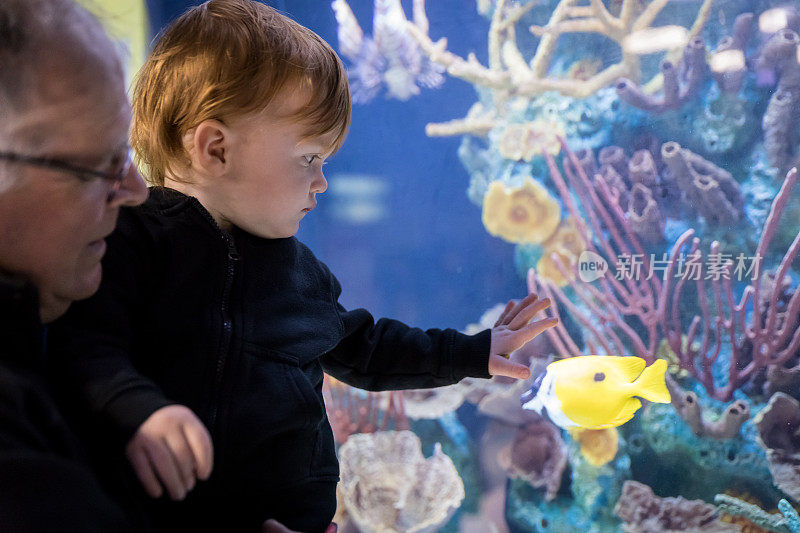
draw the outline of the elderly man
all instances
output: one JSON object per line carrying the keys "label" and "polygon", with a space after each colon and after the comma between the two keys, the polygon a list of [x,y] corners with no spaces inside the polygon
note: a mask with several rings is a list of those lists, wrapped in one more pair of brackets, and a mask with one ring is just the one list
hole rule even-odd
{"label": "elderly man", "polygon": [[112,45],[97,20],[70,0],[1,0],[0,5],[0,531],[132,531],[132,517],[105,492],[89,468],[81,445],[68,427],[43,381],[45,332],[44,325],[64,313],[72,301],[90,296],[99,286],[106,237],[114,228],[120,206],[138,204],[146,198],[146,186],[132,165],[127,144],[130,112],[124,89],[124,75]]}

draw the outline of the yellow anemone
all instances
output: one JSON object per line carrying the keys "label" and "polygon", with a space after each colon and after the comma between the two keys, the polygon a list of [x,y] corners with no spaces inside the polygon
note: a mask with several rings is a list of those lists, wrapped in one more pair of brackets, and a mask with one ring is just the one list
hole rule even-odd
{"label": "yellow anemone", "polygon": [[554,249],[562,248],[576,257],[580,256],[581,253],[586,250],[586,240],[582,237],[574,218],[567,216],[561,223],[554,233],[543,243],[543,247]]}
{"label": "yellow anemone", "polygon": [[581,453],[588,463],[594,466],[601,466],[613,460],[617,453],[619,438],[617,428],[597,429],[586,429],[578,428],[570,430],[570,434],[580,445]]}
{"label": "yellow anemone", "polygon": [[553,234],[560,222],[560,209],[558,203],[541,183],[528,177],[520,187],[509,189],[499,180],[491,183],[484,199],[482,219],[487,231],[510,242],[540,244]]}
{"label": "yellow anemone", "polygon": [[557,255],[565,268],[569,273],[577,261],[577,256],[561,246],[546,247],[542,256],[537,263],[535,268],[537,275],[549,279],[559,287],[565,287],[570,279],[564,276],[552,256],[553,254]]}

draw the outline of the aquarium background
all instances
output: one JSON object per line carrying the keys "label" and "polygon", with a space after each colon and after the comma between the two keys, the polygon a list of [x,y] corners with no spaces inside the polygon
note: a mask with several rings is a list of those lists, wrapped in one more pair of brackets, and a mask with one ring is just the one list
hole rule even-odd
{"label": "aquarium background", "polygon": [[[800,332],[797,256],[800,251],[800,191],[795,187],[800,133],[800,8],[796,2],[740,0],[543,0],[539,2],[491,0],[275,0],[268,3],[318,33],[340,53],[348,66],[355,101],[350,136],[325,169],[330,186],[297,234],[342,281],[342,303],[424,328],[453,327],[472,334],[493,325],[504,303],[534,291],[557,303],[546,314],[560,318],[560,325],[510,356],[540,374],[554,358],[588,355],[628,355],[668,361],[669,403],[648,402],[619,428],[564,430],[520,404],[532,381],[470,380],[436,391],[369,393],[326,379],[325,395],[343,469],[337,521],[343,531],[729,532],[800,532]],[[147,1],[147,19],[106,12],[135,56],[141,30],[152,34],[194,2]],[[589,277],[582,267],[605,262],[608,277]],[[679,278],[696,267],[701,282]],[[142,2],[115,2],[139,13]],[[563,33],[549,43],[547,24]],[[418,33],[412,36],[405,20],[417,22]]]}

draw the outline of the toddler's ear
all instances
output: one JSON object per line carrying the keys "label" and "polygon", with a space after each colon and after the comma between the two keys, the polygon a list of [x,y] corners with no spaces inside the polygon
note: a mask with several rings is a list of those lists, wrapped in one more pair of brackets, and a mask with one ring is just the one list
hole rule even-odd
{"label": "toddler's ear", "polygon": [[190,153],[193,165],[197,165],[208,173],[217,174],[224,170],[230,133],[225,125],[215,120],[205,120],[191,132],[186,134],[191,138],[185,140],[190,141]]}

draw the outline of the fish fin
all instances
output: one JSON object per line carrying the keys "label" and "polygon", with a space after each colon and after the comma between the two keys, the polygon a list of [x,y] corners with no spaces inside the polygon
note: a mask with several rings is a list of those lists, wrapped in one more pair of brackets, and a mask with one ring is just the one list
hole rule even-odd
{"label": "fish fin", "polygon": [[642,406],[640,400],[633,398],[629,398],[621,411],[620,411],[615,419],[599,428],[597,429],[603,429],[613,427],[621,426],[632,418],[637,410]]}
{"label": "fish fin", "polygon": [[616,358],[616,363],[615,365],[623,375],[626,381],[630,383],[637,379],[641,375],[644,370],[646,365],[646,361],[640,357],[632,356],[624,356]]}
{"label": "fish fin", "polygon": [[663,359],[658,359],[643,371],[640,378],[634,383],[636,392],[635,394],[650,401],[660,403],[670,403],[671,398],[665,382],[665,374],[667,370],[667,361]]}

